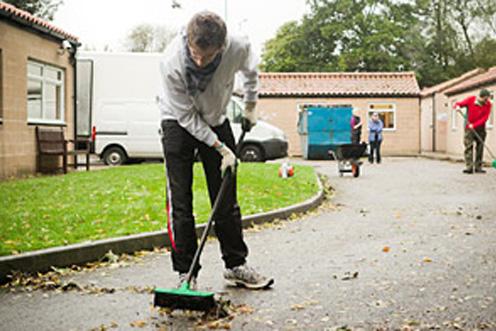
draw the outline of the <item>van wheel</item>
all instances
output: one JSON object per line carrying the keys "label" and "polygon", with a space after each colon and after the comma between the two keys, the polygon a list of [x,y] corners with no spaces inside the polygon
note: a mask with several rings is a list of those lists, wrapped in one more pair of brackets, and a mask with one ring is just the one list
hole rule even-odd
{"label": "van wheel", "polygon": [[124,164],[127,160],[127,158],[126,154],[122,148],[115,146],[108,148],[104,153],[102,158],[105,164],[111,166],[116,166]]}
{"label": "van wheel", "polygon": [[245,145],[241,150],[240,157],[241,161],[246,162],[262,162],[264,161],[263,157],[263,153],[261,148],[255,145]]}

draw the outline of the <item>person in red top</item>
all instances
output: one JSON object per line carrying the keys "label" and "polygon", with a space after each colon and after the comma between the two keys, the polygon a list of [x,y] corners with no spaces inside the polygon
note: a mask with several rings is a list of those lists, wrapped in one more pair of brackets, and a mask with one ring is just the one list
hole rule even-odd
{"label": "person in red top", "polygon": [[[489,117],[491,109],[491,103],[489,99],[491,95],[489,91],[483,88],[480,92],[478,97],[475,96],[471,96],[459,102],[455,103],[455,108],[458,112],[462,108],[466,108],[466,122],[464,138],[465,151],[464,152],[466,167],[467,168],[462,171],[467,174],[471,174],[475,171],[477,173],[486,173],[482,168],[483,151],[486,134],[485,123]],[[475,142],[476,148],[475,164],[473,157],[473,147]]]}

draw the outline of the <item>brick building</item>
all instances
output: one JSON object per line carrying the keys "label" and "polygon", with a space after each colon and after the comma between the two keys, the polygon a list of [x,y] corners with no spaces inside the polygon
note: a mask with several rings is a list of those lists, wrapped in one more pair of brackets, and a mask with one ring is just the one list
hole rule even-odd
{"label": "brick building", "polygon": [[450,114],[448,97],[443,93],[448,89],[466,80],[483,72],[482,68],[473,70],[453,79],[431,87],[423,89],[421,93],[421,152],[446,152],[447,146],[448,123]]}
{"label": "brick building", "polygon": [[67,138],[74,137],[74,53],[78,43],[78,38],[30,14],[4,2],[0,2],[0,178],[36,173],[36,155],[35,126],[63,127]]}
{"label": "brick building", "polygon": [[[464,119],[453,109],[453,105],[457,102],[469,96],[478,95],[480,89],[484,88],[490,90],[494,96],[496,93],[496,66],[487,70],[478,68],[453,79],[425,89],[421,93],[421,151],[442,153],[455,158],[463,158],[463,151]],[[493,96],[493,107],[488,121],[486,125],[487,134],[486,143],[492,150],[496,150],[496,133],[494,127],[496,123],[495,115],[496,109],[495,101]],[[490,161],[491,156],[485,152],[484,161]]]}
{"label": "brick building", "polygon": [[364,124],[362,128],[362,140],[366,140],[368,135],[366,124],[371,113],[377,111],[385,124],[383,150],[384,155],[415,155],[419,153],[420,147],[420,130],[419,87],[413,72],[400,72],[396,73],[260,73],[259,101],[257,106],[262,119],[277,126],[285,132],[289,140],[289,154],[294,156],[301,155],[300,139],[297,131],[298,109],[305,104],[349,104],[358,110]]}
{"label": "brick building", "polygon": [[[463,151],[464,119],[453,109],[453,105],[457,102],[464,99],[469,96],[478,95],[481,88],[488,89],[492,94],[492,108],[490,116],[486,124],[486,128],[487,134],[486,139],[486,143],[492,151],[496,152],[496,134],[495,129],[496,121],[495,116],[496,108],[494,96],[496,93],[496,67],[492,67],[486,71],[467,79],[445,91],[445,94],[448,100],[448,108],[447,110],[450,115],[448,121],[448,128],[446,138],[446,150],[447,154],[463,157]],[[492,160],[491,156],[485,151],[484,154],[484,160],[488,162]]]}

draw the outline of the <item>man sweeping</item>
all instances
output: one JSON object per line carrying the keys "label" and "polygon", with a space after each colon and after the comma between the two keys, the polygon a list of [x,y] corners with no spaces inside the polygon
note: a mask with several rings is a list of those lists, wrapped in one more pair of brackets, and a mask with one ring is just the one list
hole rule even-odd
{"label": "man sweeping", "polygon": [[[464,155],[466,167],[462,172],[467,174],[478,173],[485,173],[486,171],[482,169],[482,165],[485,137],[486,139],[486,133],[485,124],[489,117],[491,109],[490,92],[485,89],[481,89],[478,97],[474,96],[470,96],[454,105],[456,111],[460,112],[462,107],[467,109],[465,117],[466,121],[464,137],[464,144],[465,146]],[[476,152],[475,161],[474,163],[473,151],[474,143],[476,147]]]}
{"label": "man sweeping", "polygon": [[[161,112],[162,143],[166,165],[168,228],[172,249],[172,261],[174,271],[178,272],[180,285],[184,281],[198,245],[193,214],[192,199],[193,168],[195,156],[195,149],[199,152],[207,182],[210,200],[213,205],[220,188],[223,174],[227,169],[235,166],[235,140],[226,113],[226,108],[232,94],[235,74],[240,71],[242,77],[245,103],[243,129],[249,131],[257,122],[256,108],[258,76],[255,57],[247,40],[228,35],[224,21],[216,14],[209,12],[200,12],[192,18],[185,29],[171,43],[166,50],[160,68],[162,87],[162,94],[158,101]],[[225,267],[224,277],[229,284],[240,285],[253,289],[265,288],[273,284],[273,279],[260,274],[246,263],[248,249],[243,238],[241,223],[241,214],[236,195],[236,183],[235,179],[230,182],[227,196],[221,203],[220,212],[215,215],[215,230],[218,238]],[[194,271],[190,287],[195,288],[200,265]]]}

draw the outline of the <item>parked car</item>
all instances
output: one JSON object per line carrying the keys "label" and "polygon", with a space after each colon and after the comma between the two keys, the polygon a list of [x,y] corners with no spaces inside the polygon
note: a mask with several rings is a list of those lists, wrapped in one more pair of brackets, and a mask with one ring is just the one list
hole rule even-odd
{"label": "parked car", "polygon": [[[240,160],[247,162],[259,162],[283,157],[287,156],[288,148],[288,142],[287,138],[282,130],[262,120],[258,120],[256,125],[247,133],[240,149]],[[227,115],[230,121],[235,137],[239,137],[241,133],[241,128],[242,110],[244,106],[242,100],[237,97],[233,97],[227,108]]]}
{"label": "parked car", "polygon": [[[159,132],[160,126],[160,113],[156,103],[160,87],[159,65],[162,53],[124,53],[80,52],[77,56],[77,134],[79,138],[90,138],[93,142],[93,151],[108,165],[119,165],[132,160],[158,159],[163,158]],[[241,160],[246,161],[261,161],[286,156],[288,147],[287,139],[281,130],[260,120],[255,127],[246,135],[241,151]],[[239,137],[241,130],[241,111],[243,106],[240,98],[233,97],[228,106],[228,117],[230,118],[235,136]]]}

